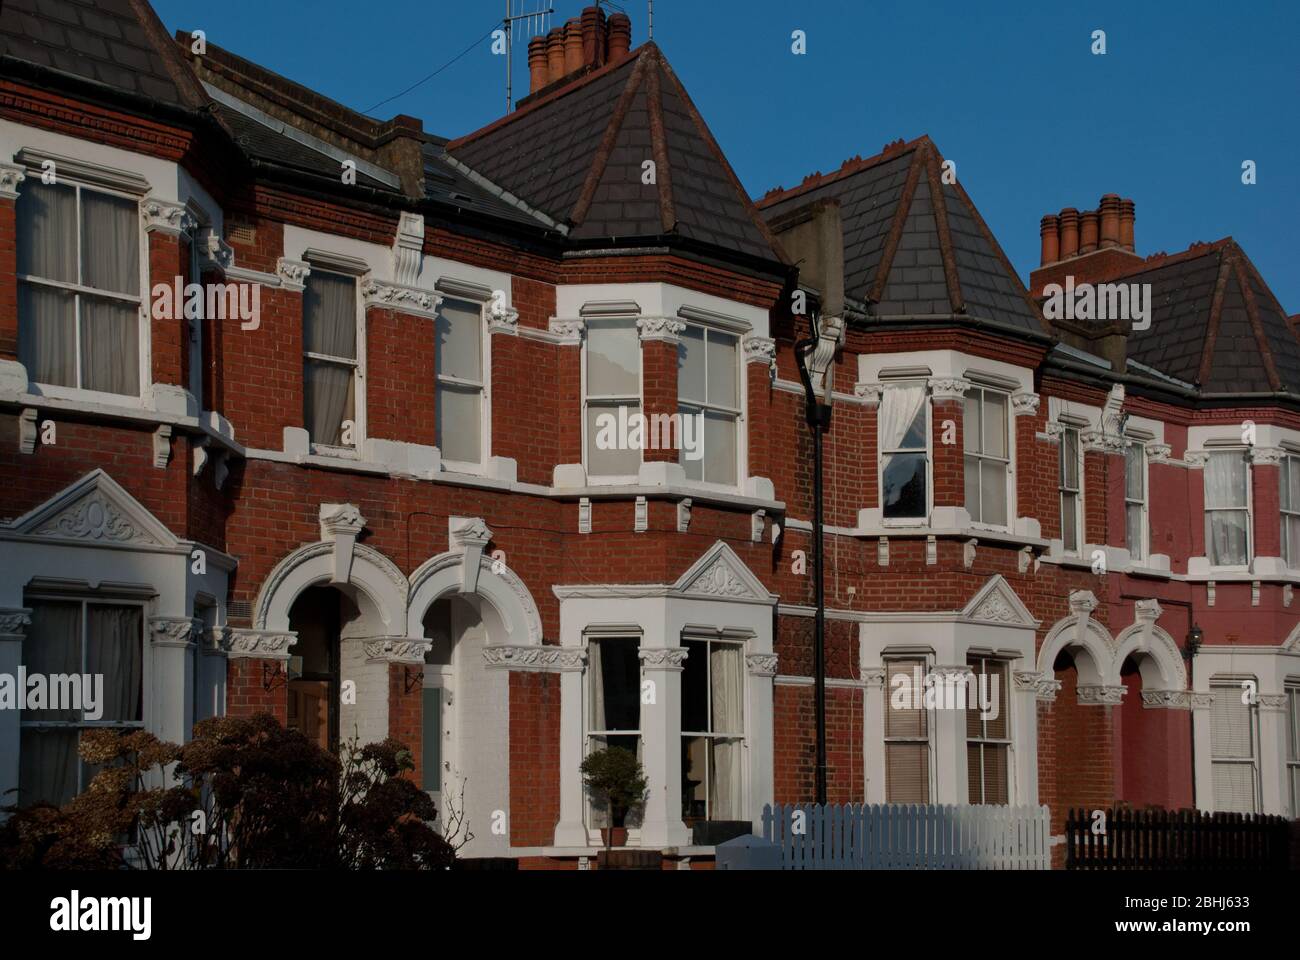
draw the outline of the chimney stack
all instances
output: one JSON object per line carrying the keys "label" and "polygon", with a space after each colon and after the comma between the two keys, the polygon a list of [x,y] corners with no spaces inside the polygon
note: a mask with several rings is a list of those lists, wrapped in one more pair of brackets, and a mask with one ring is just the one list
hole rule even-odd
{"label": "chimney stack", "polygon": [[1049,214],[1043,217],[1040,224],[1041,251],[1040,258],[1040,267],[1059,261],[1060,236],[1059,238],[1060,222],[1058,216]]}
{"label": "chimney stack", "polygon": [[606,52],[606,15],[601,7],[594,5],[583,9],[580,17],[582,38],[583,66],[600,66],[604,64]]}
{"label": "chimney stack", "polygon": [[530,74],[530,94],[535,93],[549,83],[549,70],[547,50],[548,42],[546,37],[538,36],[531,39],[528,44],[528,62]]}
{"label": "chimney stack", "polygon": [[565,76],[583,68],[583,47],[582,24],[580,18],[572,18],[566,22],[564,29],[564,50],[565,54],[564,69]]}

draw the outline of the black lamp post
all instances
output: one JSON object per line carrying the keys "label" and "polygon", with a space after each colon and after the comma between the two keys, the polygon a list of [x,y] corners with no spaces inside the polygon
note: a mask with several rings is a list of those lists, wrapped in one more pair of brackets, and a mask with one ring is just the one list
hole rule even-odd
{"label": "black lamp post", "polygon": [[815,802],[823,806],[827,801],[826,721],[825,704],[825,621],[823,523],[823,437],[830,424],[832,412],[830,363],[845,334],[843,317],[810,317],[811,337],[795,344],[795,352],[806,395],[806,420],[812,432],[814,460],[813,467],[813,573],[815,593],[814,678],[816,733]]}

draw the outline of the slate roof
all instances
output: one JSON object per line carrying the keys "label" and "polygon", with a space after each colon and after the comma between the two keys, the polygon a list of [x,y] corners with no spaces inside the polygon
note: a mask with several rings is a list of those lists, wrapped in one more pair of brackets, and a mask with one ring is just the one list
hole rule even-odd
{"label": "slate roof", "polygon": [[161,23],[146,0],[3,0],[0,16],[0,54],[93,83],[181,108],[192,108],[204,102],[196,81],[177,55]]}
{"label": "slate roof", "polygon": [[[338,178],[340,161],[323,152],[289,137],[257,120],[227,106],[223,105],[215,108],[245,154],[255,159],[306,172],[334,178]],[[388,185],[358,170],[356,183],[380,190],[392,190]]]}
{"label": "slate roof", "polygon": [[898,140],[873,158],[854,157],[830,175],[813,174],[795,189],[770,191],[757,205],[769,222],[817,200],[834,199],[840,203],[844,237],[845,295],[866,305],[868,315],[879,317],[912,317],[954,314],[991,321],[1038,334],[1045,332],[1037,307],[1031,302],[1021,280],[960,183],[943,183],[942,156],[927,136],[905,143]]}
{"label": "slate roof", "polygon": [[1230,237],[1208,244],[1197,244],[1180,254],[1155,256],[1132,271],[1108,282],[1151,283],[1152,306],[1150,328],[1130,333],[1127,349],[1130,359],[1197,386],[1202,394],[1241,394],[1287,392],[1300,395],[1300,340],[1282,307],[1241,247]]}
{"label": "slate roof", "polygon": [[[691,100],[657,46],[650,41],[619,62],[610,64],[534,101],[489,126],[448,143],[447,150],[456,159],[557,221],[568,225],[572,240],[609,240],[672,237],[779,263],[780,251]],[[655,183],[643,183],[644,161],[655,161]]]}

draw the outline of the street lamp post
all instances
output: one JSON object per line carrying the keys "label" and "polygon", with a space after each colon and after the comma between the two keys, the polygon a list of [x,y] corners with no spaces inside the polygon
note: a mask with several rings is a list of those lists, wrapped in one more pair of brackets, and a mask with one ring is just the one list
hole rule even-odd
{"label": "street lamp post", "polygon": [[814,631],[814,684],[816,729],[815,802],[824,806],[827,801],[826,718],[825,703],[825,623],[823,517],[823,437],[830,424],[832,412],[832,373],[830,366],[836,351],[844,340],[844,319],[840,316],[820,317],[810,316],[811,337],[795,344],[795,353],[806,396],[806,420],[812,433],[813,447],[813,572],[816,609]]}

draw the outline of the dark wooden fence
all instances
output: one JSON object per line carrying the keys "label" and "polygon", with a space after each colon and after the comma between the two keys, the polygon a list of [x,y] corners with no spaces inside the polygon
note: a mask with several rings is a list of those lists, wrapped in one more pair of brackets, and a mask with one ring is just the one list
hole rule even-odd
{"label": "dark wooden fence", "polygon": [[1070,809],[1066,824],[1066,868],[1084,870],[1267,870],[1288,868],[1291,824],[1285,817],[1220,812],[1112,809],[1105,811],[1105,834],[1094,833],[1093,811]]}

